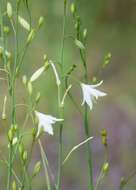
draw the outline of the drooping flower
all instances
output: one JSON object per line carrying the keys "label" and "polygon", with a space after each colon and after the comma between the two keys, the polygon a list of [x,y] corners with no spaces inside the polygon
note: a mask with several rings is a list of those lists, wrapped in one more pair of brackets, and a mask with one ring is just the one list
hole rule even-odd
{"label": "drooping flower", "polygon": [[90,85],[82,83],[81,82],[81,86],[83,94],[83,99],[82,106],[84,103],[88,103],[87,104],[90,108],[91,111],[93,107],[93,102],[95,102],[95,100],[96,100],[100,97],[106,96],[107,94],[103,92],[96,89],[95,88],[100,86],[103,82],[102,80],[101,82],[98,82],[100,83],[94,85]]}
{"label": "drooping flower", "polygon": [[38,131],[37,136],[38,136],[42,128],[44,130],[42,131],[49,133],[47,134],[53,135],[53,129],[52,124],[54,124],[58,121],[63,121],[63,119],[59,119],[50,115],[48,115],[41,113],[37,111],[35,111],[36,116],[38,119],[38,123],[39,121],[38,126]]}

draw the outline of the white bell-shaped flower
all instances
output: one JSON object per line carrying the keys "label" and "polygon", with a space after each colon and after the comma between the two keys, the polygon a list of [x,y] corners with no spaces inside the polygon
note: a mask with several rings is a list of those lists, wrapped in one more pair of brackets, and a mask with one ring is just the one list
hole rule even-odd
{"label": "white bell-shaped flower", "polygon": [[53,135],[53,129],[52,124],[54,124],[58,121],[63,121],[63,119],[59,119],[50,115],[48,115],[41,113],[37,111],[35,111],[36,117],[37,117],[39,122],[38,125],[38,131],[37,136],[38,136],[42,128],[43,130],[44,131],[48,133],[48,134]]}
{"label": "white bell-shaped flower", "polygon": [[93,102],[95,102],[95,100],[96,100],[100,97],[106,96],[107,94],[103,92],[96,89],[95,88],[100,86],[103,82],[102,80],[101,82],[98,82],[100,83],[94,85],[90,85],[82,83],[81,84],[83,95],[83,99],[82,106],[84,103],[88,103],[87,104],[90,108],[91,111],[93,107]]}

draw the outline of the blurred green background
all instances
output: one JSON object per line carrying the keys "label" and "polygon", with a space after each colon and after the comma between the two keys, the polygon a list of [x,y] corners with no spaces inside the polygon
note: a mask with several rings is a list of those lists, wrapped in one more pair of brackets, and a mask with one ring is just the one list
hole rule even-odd
{"label": "blurred green background", "polygon": [[[76,2],[79,13],[82,19],[82,25],[88,29],[87,56],[88,69],[90,80],[103,62],[105,54],[111,51],[112,57],[110,65],[100,73],[99,78],[104,80],[104,84],[102,88],[109,95],[95,104],[92,114],[90,112],[90,128],[94,137],[92,142],[93,158],[94,182],[96,182],[96,178],[99,173],[102,164],[104,160],[104,149],[101,143],[100,133],[101,129],[106,128],[108,132],[109,156],[110,170],[108,176],[104,179],[99,188],[101,190],[119,190],[120,177],[130,175],[136,168],[136,140],[135,136],[136,132],[136,99],[136,85],[135,87],[136,78],[136,0],[77,0]],[[39,1],[29,0],[29,5],[31,12],[33,26],[37,24],[38,20],[41,15],[45,17],[45,23],[27,52],[21,74],[30,77],[35,70],[43,64],[43,54],[47,54],[49,58],[56,62],[60,60],[60,53],[62,30],[63,4],[63,0],[37,0]],[[64,168],[62,190],[82,190],[87,188],[88,177],[87,172],[85,147],[82,147],[79,151],[75,152],[71,158],[66,164]],[[67,99],[67,104],[65,110],[66,122],[64,129],[64,156],[75,145],[82,141],[84,137],[82,118],[69,99]],[[57,90],[50,70],[35,83],[35,88],[41,92],[41,100],[37,108],[39,111],[57,116],[58,115],[57,106]],[[73,73],[82,79],[83,74],[78,51],[72,40],[68,38],[65,44],[65,53],[64,58],[66,71],[73,64],[79,64],[79,68]],[[58,134],[57,125],[56,124],[55,137],[44,135],[42,139],[54,176],[57,168]],[[25,101],[26,92],[19,78],[16,96],[19,103]],[[41,190],[45,189],[44,182],[44,172],[36,178],[34,184],[35,189]],[[80,106],[82,100],[81,93],[81,89],[74,83],[72,93]],[[67,22],[67,35],[74,34],[72,16],[68,13]],[[29,170],[41,156],[37,146],[33,152],[32,163]],[[19,108],[17,113],[19,122],[23,122],[25,115],[25,110]],[[124,190],[135,190],[136,186],[135,179],[133,179]],[[0,89],[1,92],[0,97],[2,100],[6,92],[5,85],[1,82]],[[23,6],[19,14],[28,20],[26,9]],[[24,39],[24,30],[20,28],[20,44]],[[1,131],[7,125],[0,119]],[[1,142],[3,149],[5,140],[1,132]],[[3,171],[1,167],[0,172],[0,177],[4,179]],[[70,10],[70,3],[74,1],[69,1],[68,12]],[[33,127],[30,122],[27,127]],[[11,37],[11,50],[13,43]],[[1,111],[2,109],[2,101],[1,102]]]}

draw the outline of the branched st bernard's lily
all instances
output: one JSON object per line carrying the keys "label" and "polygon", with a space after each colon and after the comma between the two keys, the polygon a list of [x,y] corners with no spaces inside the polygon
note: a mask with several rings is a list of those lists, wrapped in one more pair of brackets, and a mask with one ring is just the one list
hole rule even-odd
{"label": "branched st bernard's lily", "polygon": [[83,99],[82,106],[84,103],[88,103],[87,104],[90,108],[91,111],[93,107],[93,102],[99,98],[97,97],[102,97],[107,95],[107,94],[96,89],[95,88],[100,86],[100,85],[104,82],[103,81],[99,82],[100,83],[94,85],[90,85],[82,83],[81,84],[83,95]]}
{"label": "branched st bernard's lily", "polygon": [[38,126],[38,131],[37,136],[38,136],[42,128],[44,130],[42,131],[49,133],[47,134],[53,135],[53,129],[52,124],[54,124],[58,121],[63,121],[63,119],[59,119],[50,115],[48,115],[41,113],[37,111],[35,111],[36,116],[38,119],[38,123],[39,121]]}

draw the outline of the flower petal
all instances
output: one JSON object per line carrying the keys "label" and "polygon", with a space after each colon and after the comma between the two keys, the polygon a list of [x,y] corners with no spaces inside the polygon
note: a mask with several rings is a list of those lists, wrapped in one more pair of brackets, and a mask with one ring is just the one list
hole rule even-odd
{"label": "flower petal", "polygon": [[100,86],[103,82],[103,80],[98,83],[94,85],[88,85],[92,88],[95,88]]}
{"label": "flower petal", "polygon": [[99,98],[97,97],[102,97],[107,95],[107,94],[103,92],[96,89],[90,89],[90,94],[96,98],[97,99]]}
{"label": "flower petal", "polygon": [[50,125],[44,125],[43,128],[44,131],[51,135],[55,134],[53,132],[53,127]]}

